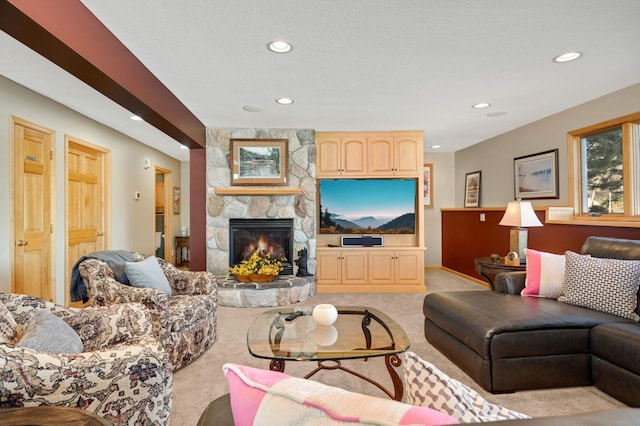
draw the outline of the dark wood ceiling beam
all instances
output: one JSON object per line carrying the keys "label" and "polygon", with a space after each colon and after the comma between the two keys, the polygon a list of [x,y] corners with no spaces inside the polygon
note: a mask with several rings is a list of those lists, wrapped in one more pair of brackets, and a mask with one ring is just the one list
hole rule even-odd
{"label": "dark wood ceiling beam", "polygon": [[142,117],[147,122],[191,149],[201,149],[205,147],[206,130],[204,124],[128,50],[79,0],[60,0],[52,1],[30,0],[0,0],[0,29],[75,76],[128,110]]}

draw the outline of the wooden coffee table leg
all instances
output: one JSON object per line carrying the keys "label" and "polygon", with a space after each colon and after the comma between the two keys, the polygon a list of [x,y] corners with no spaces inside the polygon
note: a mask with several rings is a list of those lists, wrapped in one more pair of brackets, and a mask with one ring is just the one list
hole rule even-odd
{"label": "wooden coffee table leg", "polygon": [[385,356],[385,365],[390,376],[393,384],[394,390],[394,394],[392,398],[398,401],[401,401],[403,397],[403,384],[402,380],[395,369],[400,367],[402,363],[401,358],[396,354],[393,354]]}
{"label": "wooden coffee table leg", "polygon": [[272,371],[284,372],[285,368],[285,360],[280,360],[274,359],[270,361],[269,368]]}

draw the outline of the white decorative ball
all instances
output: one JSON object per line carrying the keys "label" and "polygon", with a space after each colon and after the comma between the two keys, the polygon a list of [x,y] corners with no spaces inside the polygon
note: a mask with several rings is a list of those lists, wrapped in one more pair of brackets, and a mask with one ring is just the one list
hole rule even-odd
{"label": "white decorative ball", "polygon": [[318,304],[313,310],[312,316],[316,323],[320,325],[329,326],[333,324],[337,320],[338,316],[338,312],[334,305],[328,304]]}

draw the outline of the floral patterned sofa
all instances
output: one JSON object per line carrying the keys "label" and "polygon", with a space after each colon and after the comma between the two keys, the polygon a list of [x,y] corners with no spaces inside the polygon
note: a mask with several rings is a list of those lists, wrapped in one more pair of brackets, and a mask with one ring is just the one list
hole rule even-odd
{"label": "floral patterned sofa", "polygon": [[[217,286],[214,274],[207,272],[184,271],[179,269],[162,259],[156,258],[171,287],[171,296],[168,296],[160,290],[152,288],[139,288],[123,284],[116,280],[114,272],[105,261],[93,258],[87,258],[79,263],[78,268],[87,290],[90,305],[105,306],[122,303],[139,302],[143,304],[151,311],[155,334],[169,354],[174,370],[178,370],[203,354],[217,339]],[[133,253],[136,259],[142,260],[148,257],[138,253]]]}
{"label": "floral patterned sofa", "polygon": [[[92,412],[114,425],[142,424],[147,425],[168,425],[171,410],[173,376],[169,358],[153,334],[149,312],[140,304],[113,305],[108,307],[68,308],[30,296],[0,292],[0,417],[3,409],[46,405],[79,408]],[[28,333],[29,325],[37,313],[62,318],[69,333],[76,332],[84,346],[81,353],[52,353],[19,346]],[[59,334],[52,334],[52,340],[60,340]]]}

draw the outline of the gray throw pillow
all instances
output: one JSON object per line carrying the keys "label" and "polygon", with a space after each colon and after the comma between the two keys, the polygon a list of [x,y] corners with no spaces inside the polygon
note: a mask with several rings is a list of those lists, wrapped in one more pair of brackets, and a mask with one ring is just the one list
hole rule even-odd
{"label": "gray throw pillow", "polygon": [[172,291],[168,281],[156,257],[152,256],[138,262],[125,262],[125,268],[126,274],[129,281],[132,286],[142,288],[154,288],[163,291],[167,296],[171,296]]}
{"label": "gray throw pillow", "polygon": [[29,323],[24,330],[23,336],[17,344],[17,346],[32,349],[43,352],[64,354],[81,353],[83,350],[83,344],[79,336],[72,327],[67,324],[60,318],[49,312],[36,309]]}
{"label": "gray throw pillow", "polygon": [[634,312],[637,306],[637,295],[640,284],[640,260],[624,260],[605,258],[597,258],[568,251],[564,254],[566,258],[565,279],[563,290],[564,295],[558,298],[558,301],[594,310],[611,314],[632,320],[639,321],[640,317]]}

